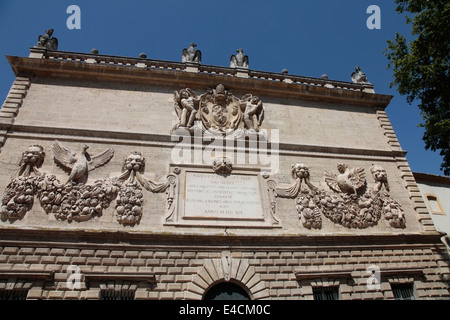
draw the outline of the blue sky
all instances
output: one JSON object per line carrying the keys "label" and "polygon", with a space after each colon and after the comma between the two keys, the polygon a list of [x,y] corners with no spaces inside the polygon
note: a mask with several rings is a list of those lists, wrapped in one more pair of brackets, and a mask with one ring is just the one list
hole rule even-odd
{"label": "blue sky", "polygon": [[[404,17],[396,14],[394,1],[378,0],[344,0],[279,0],[229,0],[225,1],[205,0],[178,1],[172,0],[122,1],[90,0],[43,0],[39,1],[23,0],[0,0],[0,28],[3,34],[0,47],[0,101],[3,102],[15,77],[5,55],[28,56],[30,47],[36,45],[38,36],[50,28],[55,29],[54,35],[59,41],[59,50],[89,53],[92,48],[97,48],[101,54],[136,57],[144,51],[149,59],[181,61],[181,50],[194,41],[202,52],[202,63],[208,65],[229,66],[229,57],[240,47],[249,57],[251,69],[272,72],[288,69],[289,74],[316,77],[326,74],[333,80],[349,81],[355,66],[359,65],[373,84],[377,93],[393,95],[391,103],[386,110],[403,149],[408,151],[407,158],[413,171],[442,175],[440,168],[442,159],[437,152],[426,151],[422,139],[423,129],[416,126],[422,121],[417,105],[410,106],[389,84],[392,80],[392,71],[387,69],[387,60],[382,52],[387,46],[386,40],[394,38],[396,32],[410,35],[410,26],[406,26]],[[78,5],[81,10],[81,30],[69,30],[65,24],[69,16],[65,11],[69,5]],[[381,10],[381,29],[368,29],[365,24],[370,15],[365,12],[370,5],[378,5]]]}

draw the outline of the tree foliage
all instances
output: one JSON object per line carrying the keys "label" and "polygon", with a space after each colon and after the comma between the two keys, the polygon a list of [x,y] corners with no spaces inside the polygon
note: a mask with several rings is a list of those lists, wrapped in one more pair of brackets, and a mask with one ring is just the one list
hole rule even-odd
{"label": "tree foliage", "polygon": [[426,148],[435,151],[439,150],[443,160],[441,167],[445,175],[450,175],[450,107],[449,103],[450,89],[449,69],[450,47],[450,0],[396,0],[397,7],[396,11],[400,14],[406,13],[406,23],[412,25],[412,40],[408,42],[404,35],[397,33],[394,40],[388,40],[388,46],[384,52],[389,61],[388,67],[393,69],[393,79],[391,86],[396,88],[401,95],[405,95],[409,105],[416,99],[424,122],[418,125],[425,128],[423,139]]}

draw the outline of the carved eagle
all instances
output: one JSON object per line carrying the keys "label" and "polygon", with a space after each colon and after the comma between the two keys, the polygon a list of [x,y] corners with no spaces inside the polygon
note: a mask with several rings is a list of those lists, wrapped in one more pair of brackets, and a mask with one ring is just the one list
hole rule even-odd
{"label": "carved eagle", "polygon": [[83,145],[81,152],[77,155],[75,151],[69,149],[63,146],[56,140],[51,144],[55,162],[63,169],[69,173],[69,177],[67,182],[85,182],[87,179],[87,173],[92,170],[107,163],[114,155],[113,149],[109,148],[102,152],[93,156],[91,156],[87,153],[88,145]]}
{"label": "carved eagle", "polygon": [[182,62],[193,62],[201,64],[201,52],[200,50],[196,50],[195,47],[198,46],[194,43],[191,43],[189,48],[184,48],[182,52]]}
{"label": "carved eagle", "polygon": [[247,55],[244,55],[243,51],[242,49],[238,49],[237,51],[236,49],[237,55],[231,55],[230,60],[230,67],[233,68],[239,67],[244,68],[248,68],[249,64],[249,60]]}
{"label": "carved eagle", "polygon": [[337,175],[326,171],[324,173],[324,177],[326,182],[331,189],[335,191],[349,194],[353,194],[357,195],[357,190],[364,186],[366,183],[364,168],[360,167],[350,169],[344,164],[338,164],[338,170],[340,174]]}

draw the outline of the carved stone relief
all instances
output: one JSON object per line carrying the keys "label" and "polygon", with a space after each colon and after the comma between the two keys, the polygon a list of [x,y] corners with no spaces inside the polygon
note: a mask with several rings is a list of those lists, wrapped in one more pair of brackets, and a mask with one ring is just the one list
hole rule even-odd
{"label": "carved stone relief", "polygon": [[72,151],[62,146],[56,140],[52,146],[55,162],[70,173],[68,181],[63,183],[54,175],[39,172],[38,168],[43,164],[45,154],[41,146],[31,146],[23,153],[18,174],[8,185],[4,193],[0,210],[2,221],[12,221],[23,218],[27,211],[31,209],[36,195],[46,214],[52,213],[57,220],[82,222],[102,215],[104,209],[108,208],[113,200],[116,200],[116,207],[117,219],[121,224],[132,225],[139,223],[142,216],[143,208],[143,196],[142,187],[152,193],[167,192],[167,210],[173,210],[172,205],[176,180],[170,174],[165,181],[160,183],[154,183],[143,176],[145,160],[140,152],[132,152],[125,158],[121,176],[99,180],[87,185],[86,173],[93,169],[108,162],[113,155],[113,150],[109,149],[95,156],[90,157],[86,151],[88,146],[83,146],[78,156]]}
{"label": "carved stone relief", "polygon": [[174,108],[178,118],[177,124],[172,128],[171,133],[176,133],[176,129],[183,128],[194,131],[197,128],[205,134],[216,136],[228,136],[239,137],[247,132],[258,133],[264,118],[264,111],[262,101],[256,96],[249,94],[245,95],[240,99],[235,96],[221,84],[214,88],[198,96],[194,91],[188,88],[174,92]]}
{"label": "carved stone relief", "polygon": [[53,142],[52,147],[55,162],[64,170],[70,174],[67,182],[84,183],[87,181],[88,176],[88,172],[93,170],[98,167],[102,166],[108,162],[114,155],[113,149],[109,148],[102,152],[91,157],[87,151],[88,147],[87,145],[83,145],[79,154],[77,155],[75,151],[62,146],[57,140]]}
{"label": "carved stone relief", "polygon": [[[349,228],[365,228],[376,225],[382,216],[395,228],[405,228],[406,221],[403,210],[398,202],[389,195],[386,171],[380,166],[371,166],[371,172],[375,182],[375,187],[368,188],[365,177],[364,168],[354,168],[350,169],[344,164],[338,164],[338,175],[324,171],[324,179],[332,192],[319,189],[309,182],[309,169],[304,163],[295,163],[292,167],[292,175],[295,180],[292,184],[287,185],[272,183],[271,189],[275,197],[286,198],[295,198],[297,212],[304,227],[318,229],[322,227],[321,213],[333,222]],[[308,188],[302,188],[303,181]]]}
{"label": "carved stone relief", "polygon": [[[5,190],[1,204],[0,213],[3,221],[22,219],[33,206],[35,195],[46,213],[54,215],[57,220],[82,222],[98,217],[116,200],[115,207],[118,222],[124,225],[134,225],[140,222],[143,213],[144,199],[144,189],[153,193],[167,193],[164,223],[171,222],[177,209],[178,181],[181,170],[176,168],[161,182],[154,182],[144,177],[145,159],[142,153],[137,151],[132,152],[123,160],[122,172],[119,176],[95,181],[93,184],[87,184],[71,173],[76,169],[84,175],[92,168],[105,164],[111,159],[113,152],[111,148],[95,156],[89,157],[84,146],[79,156],[55,141],[52,147],[55,162],[60,166],[64,165],[70,174],[67,182],[63,183],[54,175],[38,171],[44,162],[45,152],[41,145],[32,145],[23,152],[17,173],[12,178]],[[386,170],[378,165],[374,165],[369,169],[375,183],[369,187],[366,180],[364,168],[349,168],[344,164],[338,164],[338,174],[324,172],[324,179],[330,190],[319,189],[311,183],[309,168],[305,164],[298,162],[292,165],[291,171],[294,182],[290,184],[278,184],[273,180],[264,177],[268,193],[267,199],[270,211],[267,227],[281,226],[276,214],[277,207],[276,198],[288,198],[295,199],[295,207],[299,218],[306,229],[322,229],[322,215],[334,223],[350,228],[365,228],[377,225],[383,216],[393,228],[405,228],[406,219],[400,204],[389,193],[389,187]],[[217,208],[221,215],[227,214],[240,219],[243,213],[238,212],[238,191],[228,188],[229,182],[237,183],[255,198],[252,207],[247,202],[246,207],[259,208],[256,199],[261,199],[256,187],[258,179],[247,173],[229,176],[224,185],[214,189],[212,195],[221,194],[223,190],[228,190],[231,198],[226,200],[228,211]],[[189,183],[200,189],[202,183],[217,183],[217,177],[198,170],[193,172],[186,172],[185,180],[189,174]],[[232,173],[232,162],[226,158],[216,158],[213,163],[213,171],[224,178]],[[201,196],[201,191],[190,192],[190,200],[198,202]],[[186,215],[193,214],[198,215],[198,211],[185,211]],[[208,218],[211,213],[203,207]]]}
{"label": "carved stone relief", "polygon": [[230,159],[225,157],[218,157],[214,159],[212,165],[214,172],[220,174],[231,174],[232,170],[232,163]]}
{"label": "carved stone relief", "polygon": [[[173,181],[167,177],[166,181],[158,183],[153,182],[143,176],[145,165],[145,159],[141,152],[135,151],[130,153],[124,160],[122,169],[122,173],[119,177],[113,178],[114,184],[119,186],[118,198],[116,200],[116,207],[117,219],[120,223],[128,225],[133,225],[139,222],[142,216],[143,208],[143,196],[142,187],[147,190],[153,193],[159,193],[164,192],[169,188],[173,188]],[[169,190],[168,195],[169,208],[170,208],[173,197]]]}
{"label": "carved stone relief", "polygon": [[13,221],[17,219],[22,219],[28,211],[32,208],[34,201],[34,196],[36,193],[36,180],[41,176],[41,172],[37,169],[42,166],[45,157],[45,153],[43,147],[39,145],[32,145],[23,152],[19,165],[19,169],[6,188],[2,200],[0,211],[1,219]]}

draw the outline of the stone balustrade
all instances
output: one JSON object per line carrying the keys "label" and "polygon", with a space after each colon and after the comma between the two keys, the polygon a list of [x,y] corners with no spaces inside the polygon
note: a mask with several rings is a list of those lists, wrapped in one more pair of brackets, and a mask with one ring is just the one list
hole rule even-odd
{"label": "stone balustrade", "polygon": [[279,82],[310,87],[323,87],[332,89],[367,92],[374,93],[374,85],[366,83],[356,83],[309,77],[292,75],[285,73],[277,73],[252,70],[244,68],[232,68],[220,66],[216,66],[187,62],[186,63],[151,59],[145,58],[124,57],[96,54],[79,53],[62,51],[52,51],[39,48],[33,47],[30,54],[30,58],[36,58],[79,63],[88,63],[104,65],[109,65],[121,67],[132,67],[146,69],[154,69],[173,70],[187,72],[225,76],[232,77],[238,77],[258,80]]}

